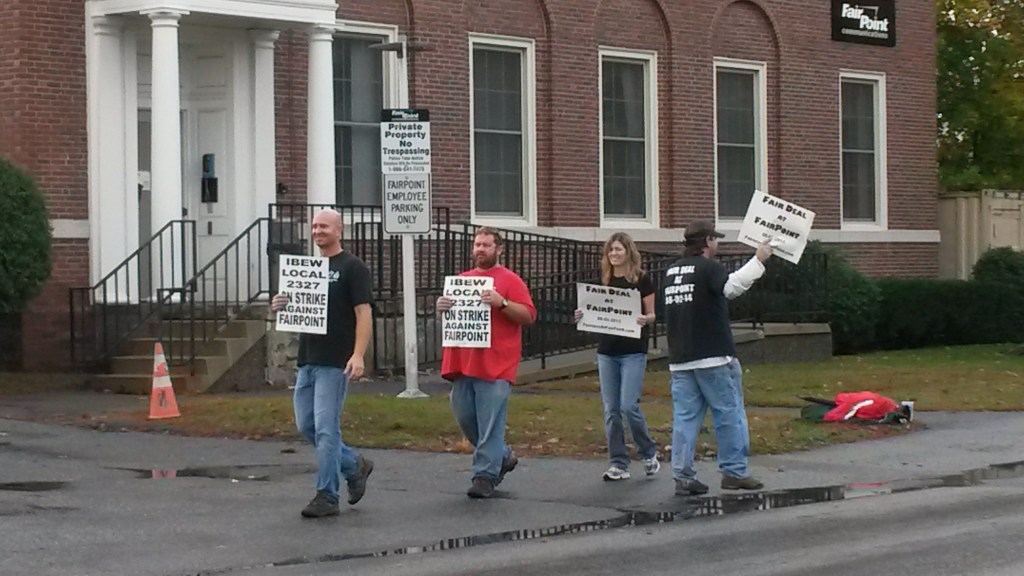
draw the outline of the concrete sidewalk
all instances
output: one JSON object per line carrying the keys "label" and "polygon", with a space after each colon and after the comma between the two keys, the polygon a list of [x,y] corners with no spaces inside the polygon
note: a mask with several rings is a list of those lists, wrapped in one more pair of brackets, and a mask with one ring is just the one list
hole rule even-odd
{"label": "concrete sidewalk", "polygon": [[[95,410],[138,407],[140,398],[86,393],[54,393],[0,399],[0,542],[0,555],[11,574],[164,574],[231,573],[245,569],[399,551],[419,547],[459,545],[460,539],[520,531],[536,531],[619,518],[625,512],[676,512],[685,500],[674,496],[669,466],[650,479],[639,475],[620,484],[601,482],[605,461],[525,457],[500,488],[500,498],[486,501],[468,500],[470,456],[375,450],[364,452],[377,463],[365,499],[355,507],[344,507],[339,517],[313,521],[300,518],[299,511],[313,495],[314,460],[311,448],[299,443],[191,438],[154,434],[97,431],[25,421],[55,414],[87,414]],[[1024,460],[1024,418],[1016,413],[919,414],[929,429],[909,435],[792,454],[752,458],[752,473],[764,479],[769,491],[863,483],[879,483],[937,477],[990,465]],[[720,494],[714,462],[699,462],[700,477],[712,487],[711,498]]]}

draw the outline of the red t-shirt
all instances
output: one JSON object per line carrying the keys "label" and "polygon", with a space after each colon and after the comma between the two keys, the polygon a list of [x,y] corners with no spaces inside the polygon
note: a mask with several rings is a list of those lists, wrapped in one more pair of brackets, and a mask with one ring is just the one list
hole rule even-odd
{"label": "red t-shirt", "polygon": [[[522,352],[522,327],[509,318],[499,307],[493,307],[491,315],[491,348],[466,348],[444,347],[441,374],[446,379],[452,381],[464,376],[490,381],[506,380],[514,384]],[[459,276],[486,276],[494,279],[494,290],[512,302],[526,306],[530,310],[531,318],[536,319],[536,310],[527,286],[519,276],[503,266],[499,265],[482,272],[475,269],[464,272]]]}

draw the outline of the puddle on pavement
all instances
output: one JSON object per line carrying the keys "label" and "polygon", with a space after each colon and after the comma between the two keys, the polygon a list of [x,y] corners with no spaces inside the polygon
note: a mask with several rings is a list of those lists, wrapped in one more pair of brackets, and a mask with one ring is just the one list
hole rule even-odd
{"label": "puddle on pavement", "polygon": [[62,481],[26,481],[24,482],[14,482],[0,483],[0,491],[33,492],[38,492],[53,491],[61,489],[65,487],[67,483]]}
{"label": "puddle on pavement", "polygon": [[[539,539],[605,530],[661,524],[698,518],[767,510],[938,488],[976,486],[986,481],[1024,477],[1024,461],[969,470],[953,475],[884,483],[865,483],[724,495],[707,497],[678,497],[669,510],[625,510],[620,515],[607,519],[542,528],[502,532],[441,540],[430,544],[372,552],[322,555],[323,556],[294,558],[268,564],[263,567],[280,567],[415,554],[465,548],[497,543]],[[229,569],[200,573],[209,576],[235,570]]]}
{"label": "puddle on pavement", "polygon": [[234,466],[192,467],[176,469],[162,469],[116,468],[120,470],[124,470],[136,473],[139,479],[207,478],[212,479],[223,479],[240,482],[247,481],[266,482],[280,477],[311,473],[316,473],[315,468],[305,465],[240,465]]}

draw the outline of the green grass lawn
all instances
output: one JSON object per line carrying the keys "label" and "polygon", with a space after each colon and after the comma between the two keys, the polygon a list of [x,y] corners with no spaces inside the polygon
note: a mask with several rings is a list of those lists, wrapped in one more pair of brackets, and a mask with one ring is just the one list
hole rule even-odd
{"label": "green grass lawn", "polygon": [[[391,396],[359,394],[348,397],[343,420],[343,438],[353,446],[448,452],[467,452],[471,450],[454,423],[446,395],[416,400],[399,399]],[[507,441],[519,454],[603,459],[606,455],[601,401],[596,394],[564,395],[514,394],[510,402]],[[101,418],[113,427],[169,429],[182,434],[219,437],[297,439],[290,397],[282,396],[185,396],[179,398],[181,418],[148,422],[145,409],[107,415]],[[906,432],[908,427],[852,424],[824,425],[794,419],[795,412],[753,408],[748,411],[752,452],[756,454],[779,453]],[[671,404],[669,399],[653,397],[642,403],[652,434],[662,448],[671,444]],[[707,456],[714,455],[714,436],[704,433],[699,440],[698,453]]]}
{"label": "green grass lawn", "polygon": [[[797,396],[815,396],[829,398],[840,392],[868,390],[888,396],[895,400],[914,400],[916,410],[1024,410],[1024,347],[1017,345],[979,345],[882,352],[838,357],[819,362],[744,366],[744,393],[747,406],[795,407],[807,404]],[[570,379],[532,384],[530,389],[597,393],[597,375],[593,374]],[[654,397],[670,398],[668,372],[662,367],[649,370],[645,384],[645,394]]]}
{"label": "green grass lawn", "polygon": [[[1017,345],[985,345],[884,352],[838,357],[822,362],[745,366],[744,383],[753,454],[786,452],[907,432],[914,427],[853,424],[820,424],[798,420],[795,408],[805,404],[798,396],[805,395],[829,398],[842,391],[873,390],[897,400],[915,400],[917,410],[1024,410],[1024,347]],[[522,454],[605,458],[603,418],[596,373],[569,379],[517,386],[510,403],[507,442]],[[108,414],[93,418],[92,425],[141,429],[165,429],[184,434],[246,438],[297,439],[289,394],[263,396],[239,395],[179,396],[182,418],[148,422],[145,406],[131,412]],[[438,395],[422,400],[407,400],[381,395],[358,394],[349,396],[343,420],[345,442],[362,447],[461,452],[470,450],[453,421],[446,396]],[[667,370],[662,361],[647,373],[643,406],[653,436],[663,448],[671,443],[671,404]],[[716,451],[712,435],[702,434],[697,452],[707,457]],[[12,390],[23,390],[24,386],[11,385]]]}

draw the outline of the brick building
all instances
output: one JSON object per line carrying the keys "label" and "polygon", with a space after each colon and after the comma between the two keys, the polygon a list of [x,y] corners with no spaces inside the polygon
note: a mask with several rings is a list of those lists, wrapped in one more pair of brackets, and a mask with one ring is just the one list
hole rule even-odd
{"label": "brick building", "polygon": [[[200,262],[215,253],[276,201],[379,205],[379,109],[423,107],[431,112],[433,205],[451,207],[457,219],[592,241],[620,228],[653,245],[675,242],[687,220],[711,215],[734,240],[752,190],[761,189],[816,211],[814,238],[841,245],[868,274],[934,277],[937,273],[934,3],[929,0],[887,0],[865,4],[787,0],[348,0],[336,5],[332,0],[3,0],[0,11],[0,152],[35,175],[47,198],[55,236],[53,277],[24,317],[25,365],[32,370],[61,365],[68,336],[68,287],[94,284],[162,226],[182,214],[198,223]],[[202,193],[204,166],[219,178],[217,203]]]}

